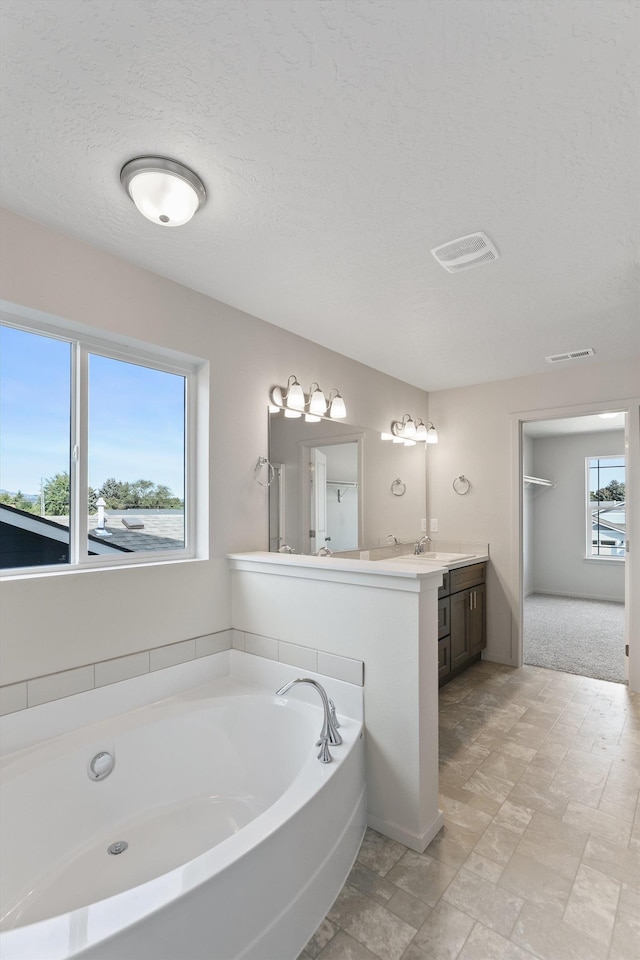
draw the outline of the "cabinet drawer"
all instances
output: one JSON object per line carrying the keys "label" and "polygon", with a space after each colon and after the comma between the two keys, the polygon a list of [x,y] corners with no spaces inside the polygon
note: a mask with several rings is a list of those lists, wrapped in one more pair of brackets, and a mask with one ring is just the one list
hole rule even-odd
{"label": "cabinet drawer", "polygon": [[450,599],[448,596],[441,598],[438,602],[438,640],[450,633]]}
{"label": "cabinet drawer", "polygon": [[450,591],[452,594],[485,581],[486,569],[486,562],[473,564],[450,571]]}

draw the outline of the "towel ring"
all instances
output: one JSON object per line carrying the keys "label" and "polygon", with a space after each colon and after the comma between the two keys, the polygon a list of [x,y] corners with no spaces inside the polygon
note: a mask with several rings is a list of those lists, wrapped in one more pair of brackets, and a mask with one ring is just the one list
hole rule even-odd
{"label": "towel ring", "polygon": [[[275,476],[275,469],[266,457],[259,457],[256,463],[254,474],[255,479],[261,486],[266,487],[270,486]],[[260,478],[261,471],[266,465],[268,469],[266,482]]]}
{"label": "towel ring", "polygon": [[466,495],[471,488],[471,483],[463,474],[454,479],[452,486],[454,491],[459,495]]}
{"label": "towel ring", "polygon": [[392,483],[390,488],[393,495],[399,497],[403,496],[406,492],[406,485],[400,478],[396,478]]}

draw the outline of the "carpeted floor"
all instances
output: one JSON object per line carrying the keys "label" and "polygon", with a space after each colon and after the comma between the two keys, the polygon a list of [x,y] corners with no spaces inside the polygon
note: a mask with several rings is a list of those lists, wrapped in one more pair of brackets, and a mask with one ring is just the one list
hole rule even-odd
{"label": "carpeted floor", "polygon": [[524,601],[524,663],[594,678],[620,682],[625,682],[624,669],[624,603],[533,594]]}

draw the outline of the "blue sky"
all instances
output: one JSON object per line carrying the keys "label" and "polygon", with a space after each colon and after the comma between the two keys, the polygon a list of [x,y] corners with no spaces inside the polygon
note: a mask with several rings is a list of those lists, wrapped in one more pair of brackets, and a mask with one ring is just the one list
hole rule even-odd
{"label": "blue sky", "polygon": [[[97,489],[109,476],[121,481],[147,480],[168,486],[174,495],[183,497],[184,405],[184,379],[179,376],[91,354],[89,366],[89,485]],[[39,493],[41,479],[69,470],[71,348],[69,343],[3,326],[0,330],[0,489],[31,494]]]}

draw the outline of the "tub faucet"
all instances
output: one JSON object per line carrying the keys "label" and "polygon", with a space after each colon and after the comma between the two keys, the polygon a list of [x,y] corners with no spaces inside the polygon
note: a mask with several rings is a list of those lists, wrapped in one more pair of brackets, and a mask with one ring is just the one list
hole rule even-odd
{"label": "tub faucet", "polygon": [[319,739],[315,745],[320,747],[320,751],[317,757],[322,763],[331,763],[333,758],[329,750],[329,744],[338,745],[343,742],[342,738],[337,729],[337,722],[334,718],[335,714],[335,708],[329,700],[325,691],[321,684],[310,678],[303,677],[292,680],[276,691],[276,696],[282,696],[293,686],[300,683],[308,683],[316,689],[322,700],[324,711],[324,717]]}
{"label": "tub faucet", "polygon": [[423,553],[428,543],[432,543],[431,538],[425,535],[416,543],[414,551],[415,555],[419,555]]}

